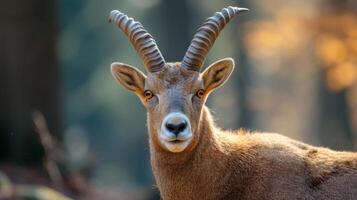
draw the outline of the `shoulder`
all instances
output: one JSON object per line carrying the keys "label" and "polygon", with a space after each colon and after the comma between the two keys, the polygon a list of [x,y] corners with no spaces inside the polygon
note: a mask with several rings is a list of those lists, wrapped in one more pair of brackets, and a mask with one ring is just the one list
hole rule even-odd
{"label": "shoulder", "polygon": [[254,162],[257,167],[261,166],[265,168],[268,164],[271,169],[280,170],[285,170],[289,169],[290,172],[293,169],[298,170],[302,170],[305,166],[305,159],[306,155],[309,150],[314,148],[313,146],[297,141],[283,135],[275,133],[267,133],[251,132],[243,131],[235,134],[235,141],[234,139],[235,148],[239,154],[249,155]]}

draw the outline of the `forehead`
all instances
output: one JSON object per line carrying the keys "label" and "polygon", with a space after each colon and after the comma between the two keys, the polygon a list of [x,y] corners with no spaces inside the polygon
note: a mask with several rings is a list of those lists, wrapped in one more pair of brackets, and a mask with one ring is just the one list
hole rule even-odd
{"label": "forehead", "polygon": [[146,87],[148,88],[152,88],[157,90],[161,90],[175,87],[176,88],[183,87],[185,88],[190,87],[188,88],[196,87],[200,86],[199,72],[192,71],[181,67],[181,63],[177,62],[179,63],[167,63],[162,71],[154,73],[148,74],[146,82]]}

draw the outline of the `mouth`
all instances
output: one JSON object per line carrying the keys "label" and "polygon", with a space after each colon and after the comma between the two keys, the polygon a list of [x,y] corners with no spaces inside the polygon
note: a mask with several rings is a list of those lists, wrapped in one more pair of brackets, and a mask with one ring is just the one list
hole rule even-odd
{"label": "mouth", "polygon": [[173,153],[178,153],[184,151],[189,144],[191,139],[189,138],[184,139],[178,138],[173,138],[175,139],[166,140],[162,140],[162,143],[165,148],[169,151]]}
{"label": "mouth", "polygon": [[163,142],[171,144],[178,144],[190,141],[192,137],[192,135],[190,134],[183,134],[176,136],[175,136],[171,134],[165,134],[165,132],[161,134],[160,135],[160,140]]}
{"label": "mouth", "polygon": [[173,144],[173,145],[182,143],[186,141],[187,140],[183,140],[175,139],[176,140],[169,141],[167,142],[172,144]]}
{"label": "mouth", "polygon": [[160,134],[160,140],[163,146],[169,151],[173,153],[178,153],[184,151],[189,144],[192,139],[192,134],[180,134],[177,136],[172,135],[174,134],[167,134],[167,132],[162,132],[162,134]]}
{"label": "mouth", "polygon": [[184,142],[190,139],[188,138],[173,138],[171,139],[166,139],[165,141],[169,143],[174,143],[172,144],[177,143]]}

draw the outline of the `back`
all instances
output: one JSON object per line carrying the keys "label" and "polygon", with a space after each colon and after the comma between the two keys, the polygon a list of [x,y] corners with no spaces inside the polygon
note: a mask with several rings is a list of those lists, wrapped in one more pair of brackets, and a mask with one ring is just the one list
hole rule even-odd
{"label": "back", "polygon": [[278,134],[262,133],[241,135],[245,142],[251,143],[250,147],[250,151],[254,151],[256,156],[256,161],[252,178],[253,182],[248,185],[246,190],[252,193],[247,195],[248,199],[357,199],[357,154],[349,152],[341,152],[335,151],[325,148],[316,147],[299,142]]}

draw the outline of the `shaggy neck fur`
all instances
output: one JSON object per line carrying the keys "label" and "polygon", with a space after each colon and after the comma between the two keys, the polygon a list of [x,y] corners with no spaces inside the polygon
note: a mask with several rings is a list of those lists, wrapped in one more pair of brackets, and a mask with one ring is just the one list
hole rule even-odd
{"label": "shaggy neck fur", "polygon": [[[176,154],[161,150],[153,144],[152,139],[150,139],[151,160],[154,175],[162,197],[165,199],[229,199],[229,195],[236,196],[244,192],[242,181],[248,176],[250,169],[249,165],[250,161],[249,156],[242,153],[236,148],[229,148],[228,146],[233,145],[229,142],[229,138],[225,138],[224,134],[216,134],[220,131],[215,126],[208,108],[204,107],[200,124],[198,129],[200,137],[198,144],[190,151]],[[232,154],[236,154],[234,157]]]}

